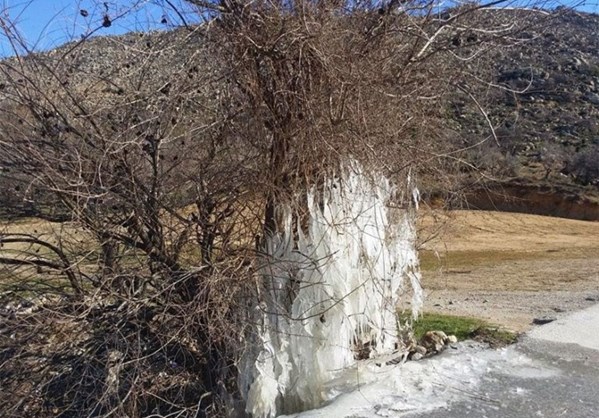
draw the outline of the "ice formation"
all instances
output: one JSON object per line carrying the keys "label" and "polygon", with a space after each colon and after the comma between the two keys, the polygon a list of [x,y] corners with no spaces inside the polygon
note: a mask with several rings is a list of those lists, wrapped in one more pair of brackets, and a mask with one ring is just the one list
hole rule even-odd
{"label": "ice formation", "polygon": [[393,220],[388,205],[395,191],[385,176],[365,176],[357,163],[351,163],[344,174],[328,179],[322,186],[307,193],[307,220],[293,222],[294,214],[290,208],[283,211],[284,224],[281,232],[269,238],[267,247],[268,261],[263,272],[265,282],[259,307],[261,327],[257,334],[259,351],[248,357],[251,364],[242,375],[242,387],[246,386],[247,410],[255,418],[270,418],[282,413],[290,413],[317,407],[326,399],[326,384],[337,375],[357,362],[357,350],[366,348],[370,358],[401,352],[399,337],[400,328],[396,313],[398,297],[411,291],[413,314],[417,316],[422,300],[412,212],[409,208],[395,209]]}
{"label": "ice formation", "polygon": [[[327,418],[360,417],[369,418],[413,416],[417,414],[426,416],[434,410],[447,409],[452,403],[465,402],[469,404],[474,416],[485,416],[483,411],[488,408],[497,408],[496,399],[489,397],[487,382],[497,386],[506,381],[504,376],[511,376],[520,380],[540,379],[545,381],[560,375],[560,370],[551,365],[529,357],[513,346],[493,351],[483,344],[470,343],[457,345],[457,350],[449,350],[427,361],[405,363],[400,367],[393,365],[379,367],[375,361],[361,362],[349,368],[328,385],[328,396],[326,404],[319,408],[288,415],[287,418]],[[518,387],[508,388],[511,398],[526,396],[526,390]],[[433,416],[445,416],[442,412]],[[502,403],[507,400],[502,397]]]}

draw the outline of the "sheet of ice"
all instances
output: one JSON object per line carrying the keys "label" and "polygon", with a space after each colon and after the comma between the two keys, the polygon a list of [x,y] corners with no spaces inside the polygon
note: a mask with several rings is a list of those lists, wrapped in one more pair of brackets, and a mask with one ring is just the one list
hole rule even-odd
{"label": "sheet of ice", "polygon": [[532,360],[512,347],[499,350],[489,350],[477,344],[466,345],[461,343],[458,350],[450,350],[437,357],[418,362],[409,362],[399,365],[378,367],[373,360],[358,364],[342,373],[327,385],[328,402],[320,408],[286,416],[300,418],[333,417],[337,418],[352,417],[399,417],[418,412],[425,412],[440,408],[446,408],[450,403],[466,399],[472,399],[493,406],[496,401],[488,398],[478,390],[482,379],[490,373],[514,375],[526,378],[548,378],[559,373],[556,369]]}
{"label": "sheet of ice", "polygon": [[575,312],[548,324],[537,327],[530,331],[528,335],[533,338],[562,343],[572,343],[577,344],[583,347],[599,350],[599,304],[583,310]]}

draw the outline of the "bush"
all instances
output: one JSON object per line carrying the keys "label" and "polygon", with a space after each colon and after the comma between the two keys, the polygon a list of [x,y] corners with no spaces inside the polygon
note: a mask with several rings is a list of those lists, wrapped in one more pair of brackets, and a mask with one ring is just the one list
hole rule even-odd
{"label": "bush", "polygon": [[573,177],[577,183],[585,185],[599,185],[599,145],[595,143],[595,145],[588,147],[574,154],[568,163],[565,172]]}

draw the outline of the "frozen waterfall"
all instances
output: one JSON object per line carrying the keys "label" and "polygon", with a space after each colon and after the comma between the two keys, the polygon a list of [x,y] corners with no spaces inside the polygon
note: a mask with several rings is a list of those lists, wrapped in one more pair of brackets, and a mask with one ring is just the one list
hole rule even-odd
{"label": "frozen waterfall", "polygon": [[[248,355],[246,369],[241,378],[241,386],[246,388],[247,410],[255,418],[268,418],[319,406],[325,397],[325,384],[346,368],[365,356],[372,358],[394,354],[401,355],[400,328],[396,313],[399,297],[411,293],[413,314],[417,316],[422,300],[415,239],[414,214],[410,207],[390,210],[389,204],[396,191],[384,176],[365,176],[357,163],[352,163],[343,175],[327,180],[322,186],[307,193],[307,215],[301,223],[290,208],[283,211],[284,224],[280,233],[270,237],[267,246],[268,261],[263,269],[264,283],[257,311],[261,325],[257,333],[258,350]],[[417,197],[417,191],[408,182],[405,195]]]}

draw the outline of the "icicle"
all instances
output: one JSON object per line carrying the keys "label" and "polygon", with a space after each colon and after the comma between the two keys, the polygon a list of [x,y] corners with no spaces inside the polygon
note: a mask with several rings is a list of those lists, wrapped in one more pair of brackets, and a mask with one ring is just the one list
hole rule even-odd
{"label": "icicle", "polygon": [[[271,261],[264,271],[267,293],[260,337],[262,348],[254,359],[253,375],[247,398],[247,411],[257,418],[269,418],[277,414],[316,407],[325,399],[326,383],[341,371],[356,362],[358,346],[369,348],[371,358],[396,352],[399,339],[396,308],[400,291],[409,285],[412,289],[413,315],[417,315],[422,302],[413,216],[409,210],[404,210],[399,221],[391,223],[387,205],[394,192],[388,180],[382,176],[367,178],[357,162],[351,162],[344,176],[327,180],[322,188],[309,191],[307,197],[308,221],[306,231],[298,224],[293,231],[291,209],[285,209],[283,230],[269,239],[267,249]],[[412,187],[412,196],[417,206],[417,189]]]}

